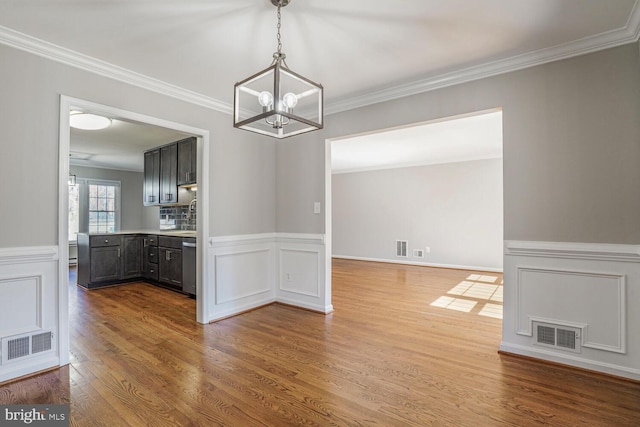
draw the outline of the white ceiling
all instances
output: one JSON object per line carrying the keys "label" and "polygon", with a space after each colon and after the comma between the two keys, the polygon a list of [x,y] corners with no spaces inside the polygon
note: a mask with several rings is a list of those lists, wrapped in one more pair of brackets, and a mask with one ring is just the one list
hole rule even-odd
{"label": "white ceiling", "polygon": [[494,111],[486,113],[433,122],[337,140],[332,142],[331,152],[332,156],[332,173],[344,173],[413,166],[427,165],[496,158],[502,158],[502,111]]}
{"label": "white ceiling", "polygon": [[110,127],[102,130],[82,130],[71,128],[70,137],[70,165],[115,169],[142,172],[144,167],[144,157],[143,152],[149,149],[185,138],[189,135],[160,127],[146,124],[135,123],[114,119]]}
{"label": "white ceiling", "polygon": [[[293,0],[282,12],[283,51],[292,70],[323,84],[325,88],[325,112],[330,113],[423,91],[636,41],[640,33],[640,7],[635,0]],[[234,83],[268,66],[276,47],[275,30],[276,10],[269,0],[135,0],[119,1],[97,0],[0,0],[0,42],[97,73],[225,112],[231,111]]]}

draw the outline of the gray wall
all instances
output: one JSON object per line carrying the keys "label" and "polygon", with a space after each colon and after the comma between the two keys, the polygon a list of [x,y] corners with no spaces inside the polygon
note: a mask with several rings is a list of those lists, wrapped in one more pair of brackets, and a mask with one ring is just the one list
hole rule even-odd
{"label": "gray wall", "polygon": [[277,231],[323,233],[324,223],[320,215],[313,216],[309,200],[324,200],[324,145],[326,139],[499,107],[503,107],[504,179],[504,239],[516,240],[615,243],[640,243],[640,170],[637,166],[640,155],[640,65],[638,44],[635,43],[595,53],[344,112],[326,117],[324,130],[281,142],[278,146],[278,198]]}
{"label": "gray wall", "polygon": [[[146,225],[144,221],[145,220],[142,201],[143,173],[137,172],[98,168],[83,167],[71,165],[69,170],[79,178],[100,179],[121,181],[121,219],[120,230],[135,230],[151,228]],[[155,229],[160,218],[157,215],[155,219],[156,224]]]}
{"label": "gray wall", "polygon": [[[502,159],[492,159],[425,166],[332,175],[332,233],[333,255],[384,260],[416,262],[445,265],[501,269],[503,248]],[[397,258],[395,252],[395,240],[407,240],[409,244],[409,258]],[[422,258],[413,258],[412,249],[424,249],[429,246],[431,251]]]}
{"label": "gray wall", "polygon": [[[2,62],[0,69],[0,138],[0,181],[6,184],[0,188],[0,199],[11,203],[0,203],[0,217],[5,225],[11,217],[11,227],[5,227],[0,235],[0,247],[53,245],[57,243],[58,205],[58,169],[59,107],[61,94],[205,129],[211,132],[210,216],[209,223],[211,236],[271,232],[275,231],[276,167],[275,141],[233,128],[228,115],[96,75],[2,45],[0,51]],[[21,215],[15,215],[15,206],[20,206]],[[20,185],[7,185],[18,180]]]}

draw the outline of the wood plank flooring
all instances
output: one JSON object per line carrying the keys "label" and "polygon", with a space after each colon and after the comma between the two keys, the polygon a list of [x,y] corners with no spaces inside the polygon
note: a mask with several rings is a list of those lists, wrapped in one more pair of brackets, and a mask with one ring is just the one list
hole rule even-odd
{"label": "wood plank flooring", "polygon": [[[71,362],[70,366],[0,387],[0,403],[70,403],[72,426],[288,426],[292,425],[345,426],[640,426],[640,384],[633,382],[498,354],[502,320],[480,314],[490,296],[454,295],[447,293],[462,282],[474,283],[473,272],[342,260],[333,260],[333,302],[336,312],[326,316],[276,304],[207,326],[195,323],[195,300],[143,283],[87,291],[71,286]],[[467,305],[444,308],[430,305],[441,297],[461,299]],[[479,273],[495,277],[499,286],[501,274]],[[468,312],[457,311],[474,304]]]}

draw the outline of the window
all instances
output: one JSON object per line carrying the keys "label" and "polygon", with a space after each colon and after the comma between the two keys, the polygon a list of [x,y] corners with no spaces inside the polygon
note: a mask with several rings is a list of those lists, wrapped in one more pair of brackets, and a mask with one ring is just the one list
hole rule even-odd
{"label": "window", "polygon": [[88,183],[89,205],[89,225],[88,229],[89,233],[115,232],[117,229],[116,191],[119,185],[111,185],[104,183],[96,184]]}
{"label": "window", "polygon": [[77,241],[77,233],[79,232],[80,214],[79,191],[81,185],[75,184],[69,184],[69,211],[68,215],[69,219],[68,235],[68,239],[71,243]]}
{"label": "window", "polygon": [[107,233],[114,232],[120,229],[120,181],[98,180],[78,178],[76,185],[69,185],[69,242],[77,241],[77,233]]}

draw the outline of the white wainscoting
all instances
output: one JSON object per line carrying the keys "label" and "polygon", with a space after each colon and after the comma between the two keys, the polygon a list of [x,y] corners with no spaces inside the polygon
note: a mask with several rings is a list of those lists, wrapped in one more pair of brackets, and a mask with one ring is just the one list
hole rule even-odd
{"label": "white wainscoting", "polygon": [[[640,309],[640,246],[626,245],[544,242],[505,241],[505,248],[503,339],[500,350],[640,380]],[[581,353],[575,353],[533,344],[532,321],[538,321],[580,328],[583,332],[580,337]]]}
{"label": "white wainscoting", "polygon": [[[0,248],[0,340],[23,334],[53,331],[52,350],[12,360],[5,360],[0,366],[0,382],[1,382],[60,365],[58,350],[58,278],[57,274],[58,250],[56,246],[36,247]],[[8,351],[4,347],[2,351]]]}
{"label": "white wainscoting", "polygon": [[205,284],[211,289],[210,311],[207,317],[208,321],[214,321],[274,302],[280,302],[325,313],[332,311],[332,305],[326,299],[326,288],[324,267],[325,249],[323,235],[268,233],[249,235],[216,237],[210,239],[208,259],[209,267],[209,277]]}
{"label": "white wainscoting", "polygon": [[209,306],[208,321],[214,321],[246,311],[250,309],[275,302],[275,287],[276,259],[275,236],[271,234],[255,234],[257,235],[227,236],[210,239],[208,260],[210,277],[206,284],[214,292],[209,292],[210,297]]}
{"label": "white wainscoting", "polygon": [[330,288],[328,293],[325,267],[326,247],[323,235],[295,234],[279,233],[277,237],[278,255],[278,274],[277,301],[323,313],[331,313],[333,309],[330,298]]}

